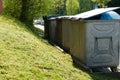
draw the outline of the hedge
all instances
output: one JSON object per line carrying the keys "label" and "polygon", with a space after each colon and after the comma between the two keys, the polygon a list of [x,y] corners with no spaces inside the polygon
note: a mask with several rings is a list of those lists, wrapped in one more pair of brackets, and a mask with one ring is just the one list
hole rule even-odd
{"label": "hedge", "polygon": [[21,4],[22,0],[3,0],[3,13],[11,16],[16,18],[20,18],[22,5]]}

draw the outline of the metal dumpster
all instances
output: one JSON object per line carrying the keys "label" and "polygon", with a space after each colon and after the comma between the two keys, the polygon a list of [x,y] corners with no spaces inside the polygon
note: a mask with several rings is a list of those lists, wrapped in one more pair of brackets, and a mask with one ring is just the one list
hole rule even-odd
{"label": "metal dumpster", "polygon": [[[95,10],[89,11],[84,14],[77,15],[70,20],[71,26],[69,27],[70,29],[70,52],[72,56],[74,61],[75,61],[83,66],[90,68],[103,67],[110,67],[111,69],[115,68],[116,69],[119,64],[119,43],[120,27],[119,29],[120,24],[120,20],[89,20],[92,17],[97,15],[102,14],[99,9],[96,9],[100,11],[96,14],[93,14],[97,11]],[[107,8],[103,10],[102,9],[103,13],[110,10],[119,9],[117,8]],[[90,13],[93,13],[91,16]],[[88,18],[88,21],[87,19]]]}
{"label": "metal dumpster", "polygon": [[51,43],[55,44],[62,48],[62,24],[63,20],[62,22],[62,16],[52,16],[54,17],[50,17],[46,19],[44,19],[46,23],[45,24],[46,28],[45,26],[45,33],[47,37],[47,38],[50,42]]}
{"label": "metal dumpster", "polygon": [[70,38],[69,40],[70,34],[70,28],[69,28],[71,25],[70,19],[69,18],[73,17],[71,16],[62,16],[58,18],[57,21],[57,31],[56,29],[57,33],[58,34],[60,34],[56,36],[58,37],[55,39],[59,39],[56,41],[59,42],[60,46],[64,51],[69,52],[70,50]]}
{"label": "metal dumpster", "polygon": [[71,33],[72,33],[70,38],[71,44],[70,50],[71,54],[77,58],[83,63],[90,67],[94,67],[107,66],[105,67],[109,66],[114,67],[118,66],[119,62],[118,61],[119,58],[117,57],[119,56],[118,51],[118,47],[119,41],[118,43],[119,37],[119,21],[106,21],[100,20],[95,21],[91,20],[93,21],[74,21],[72,22]]}
{"label": "metal dumpster", "polygon": [[47,16],[43,16],[44,24],[44,29],[45,27],[44,32],[44,38],[49,39],[49,21]]}
{"label": "metal dumpster", "polygon": [[54,44],[56,44],[60,47],[66,51],[70,50],[68,48],[69,37],[68,39],[69,31],[67,29],[68,26],[71,26],[68,24],[66,24],[65,17],[67,16],[60,16],[56,17],[44,17],[45,25],[45,36],[48,40]]}
{"label": "metal dumpster", "polygon": [[[68,16],[60,16],[55,19],[56,23],[56,26],[54,30],[56,31],[54,31],[55,33],[55,43],[60,47],[66,51],[69,51],[69,28],[71,25],[72,24],[67,21],[70,19],[66,19]],[[71,16],[69,16],[69,17],[70,17]],[[53,21],[52,20],[52,22],[53,22]],[[67,22],[68,22],[68,23],[67,24]],[[55,26],[55,25],[54,24],[54,26]],[[53,30],[53,27],[52,28]],[[51,30],[50,29],[50,31],[51,31]]]}
{"label": "metal dumpster", "polygon": [[64,18],[63,20],[62,18],[62,48],[67,52],[71,51],[70,50],[70,33],[71,21],[70,23],[69,19]]}
{"label": "metal dumpster", "polygon": [[45,25],[45,35],[49,41],[53,43],[58,45],[58,46],[62,48],[66,51],[68,51],[68,44],[69,40],[68,35],[69,35],[69,31],[67,29],[69,25],[70,27],[69,22],[67,25],[66,22],[65,20],[67,20],[64,18],[68,16],[59,16],[57,17],[46,17],[48,18],[44,17]]}
{"label": "metal dumpster", "polygon": [[56,21],[57,21],[56,24],[57,22],[56,33],[55,31],[56,34],[55,36],[56,40],[55,38],[56,44],[60,47],[62,47],[62,34],[61,36],[62,32],[62,20],[57,18]]}
{"label": "metal dumpster", "polygon": [[45,16],[43,18],[45,23],[44,24],[45,28],[44,37],[48,39],[50,42],[55,43],[56,41],[55,36],[56,38],[56,32],[57,22],[56,18],[58,17],[54,16],[47,16],[49,17]]}
{"label": "metal dumpster", "polygon": [[57,23],[56,18],[50,18],[49,21],[49,41],[53,43],[56,43],[56,31]]}

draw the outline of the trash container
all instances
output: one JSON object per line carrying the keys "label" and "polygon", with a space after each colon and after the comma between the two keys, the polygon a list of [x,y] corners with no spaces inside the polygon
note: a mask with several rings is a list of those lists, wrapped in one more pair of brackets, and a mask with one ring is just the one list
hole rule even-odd
{"label": "trash container", "polygon": [[67,51],[68,50],[67,45],[68,47],[68,39],[70,38],[67,38],[69,33],[68,33],[67,29],[68,23],[67,25],[64,19],[64,18],[68,16],[55,16],[57,17],[54,16],[52,17],[44,17],[45,27],[45,38],[46,36],[48,40],[53,43],[56,44],[60,47]]}
{"label": "trash container", "polygon": [[56,33],[57,21],[55,17],[51,18],[49,18],[49,41],[53,43],[56,43]]}
{"label": "trash container", "polygon": [[70,50],[70,39],[69,41],[70,33],[70,28],[69,28],[71,25],[70,21],[69,21],[72,16],[61,16],[57,18],[57,26],[56,35],[57,33],[56,39],[58,40],[55,40],[59,43],[58,44],[64,51],[69,52]]}
{"label": "trash container", "polygon": [[[97,20],[95,19],[93,20],[92,17],[96,18],[95,17],[95,16],[100,15],[105,12],[112,10],[119,9],[117,8],[107,8],[101,9],[97,9],[83,13],[79,15],[75,15],[70,21],[71,25],[69,28],[70,28],[70,52],[72,56],[74,61],[75,61],[79,64],[83,66],[85,66],[89,68],[104,67],[117,68],[117,67],[119,64],[119,35],[120,33],[119,28],[120,24],[120,20]],[[91,19],[92,19],[92,20],[88,20]]]}
{"label": "trash container", "polygon": [[70,23],[69,19],[66,18],[68,17],[62,19],[62,49],[63,47],[64,51],[69,52],[70,50],[70,33],[71,21]]}
{"label": "trash container", "polygon": [[43,16],[45,29],[44,36],[44,37],[48,39],[51,43],[55,43],[56,41],[55,36],[56,38],[56,31],[57,23],[57,19],[56,21],[57,16],[45,16],[44,18]]}
{"label": "trash container", "polygon": [[43,16],[44,24],[44,29],[45,27],[44,32],[44,38],[49,39],[49,21],[47,16]]}

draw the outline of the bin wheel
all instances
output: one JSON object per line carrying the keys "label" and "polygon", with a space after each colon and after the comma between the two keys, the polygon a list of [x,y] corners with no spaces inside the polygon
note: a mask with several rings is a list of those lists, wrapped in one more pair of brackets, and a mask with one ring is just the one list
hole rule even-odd
{"label": "bin wheel", "polygon": [[111,71],[114,72],[118,72],[118,71],[117,67],[111,67]]}

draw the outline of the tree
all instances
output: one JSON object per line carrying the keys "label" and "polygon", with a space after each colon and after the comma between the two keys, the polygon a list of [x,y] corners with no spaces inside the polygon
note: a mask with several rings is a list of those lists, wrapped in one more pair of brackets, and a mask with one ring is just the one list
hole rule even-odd
{"label": "tree", "polygon": [[22,0],[2,0],[3,2],[3,12],[4,14],[12,16],[19,19],[20,18],[21,10],[22,4],[21,6]]}
{"label": "tree", "polygon": [[107,3],[111,1],[112,0],[91,0],[100,7],[106,8],[104,7],[108,4]]}
{"label": "tree", "polygon": [[31,23],[34,20],[32,19],[36,19],[45,15],[53,15],[51,14],[59,15],[57,14],[62,15],[67,15],[65,14],[70,15],[75,14],[86,11],[91,9],[91,0],[3,0],[4,10],[3,12],[6,14],[8,14],[12,16],[13,17],[20,19],[22,21],[26,21]]}
{"label": "tree", "polygon": [[22,0],[22,9],[21,18],[23,21],[32,22],[34,18],[35,19],[41,17],[44,15],[47,15],[51,13],[52,10],[53,12],[52,8],[52,4],[53,6],[52,1],[54,0]]}
{"label": "tree", "polygon": [[28,21],[29,22],[33,21],[33,19],[41,17],[44,15],[48,15],[52,13],[54,10],[52,9],[53,3],[54,0],[3,0],[3,13],[11,16],[21,20],[24,21]]}
{"label": "tree", "polygon": [[53,14],[62,15],[66,14],[66,1],[68,0],[54,0],[52,4],[53,4],[52,10],[53,8]]}
{"label": "tree", "polygon": [[71,14],[71,15],[74,14],[78,13],[80,9],[79,2],[78,0],[67,0],[66,5],[66,10],[68,15]]}
{"label": "tree", "polygon": [[93,4],[91,0],[77,0],[79,1],[80,11],[78,12],[84,12],[92,9],[93,8]]}
{"label": "tree", "polygon": [[[108,4],[109,7],[120,7],[120,0],[111,0]],[[116,10],[116,13],[117,11],[120,15],[120,9]]]}

